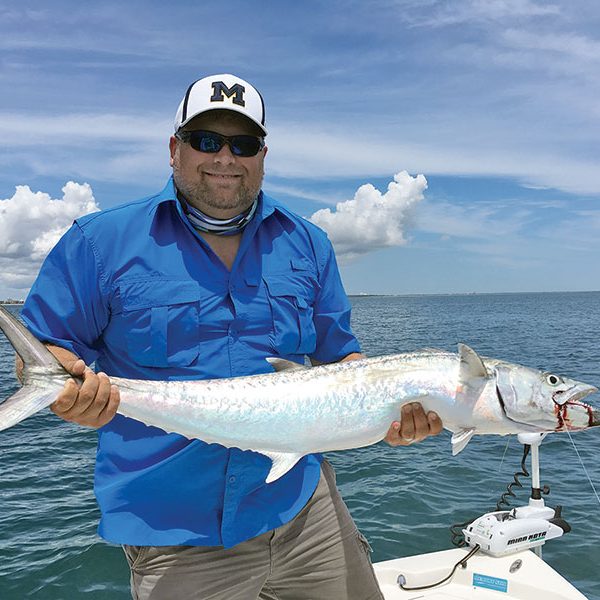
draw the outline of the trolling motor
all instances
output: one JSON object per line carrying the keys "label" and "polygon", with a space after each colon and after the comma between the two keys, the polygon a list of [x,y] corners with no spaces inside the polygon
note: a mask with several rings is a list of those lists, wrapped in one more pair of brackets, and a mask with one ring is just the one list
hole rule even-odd
{"label": "trolling motor", "polygon": [[[562,507],[551,508],[546,506],[541,493],[549,493],[549,488],[540,488],[539,447],[547,433],[521,433],[517,436],[521,443],[531,447],[532,492],[527,506],[516,507],[509,510],[499,510],[485,514],[474,521],[462,531],[467,545],[474,547],[478,545],[484,553],[494,556],[502,556],[533,548],[538,556],[541,556],[541,546],[548,540],[559,537],[571,530],[570,526],[561,516]],[[515,474],[515,481],[520,485]],[[514,496],[509,489],[509,494]]]}
{"label": "trolling motor", "polygon": [[[547,433],[520,433],[517,438],[524,446],[524,453],[521,465],[521,472],[515,473],[514,478],[497,504],[496,511],[487,513],[473,521],[454,525],[450,528],[454,544],[459,547],[470,546],[471,550],[455,564],[450,573],[442,579],[430,584],[418,586],[406,586],[406,576],[400,574],[397,581],[400,588],[406,591],[426,590],[442,584],[451,579],[458,567],[466,568],[467,561],[479,551],[495,557],[499,557],[531,549],[541,558],[541,547],[547,540],[560,537],[572,529],[561,516],[562,506],[554,508],[546,507],[542,495],[551,492],[547,486],[540,488],[539,447]],[[501,510],[501,506],[510,506],[507,500],[508,496],[516,497],[512,490],[514,486],[523,487],[518,476],[529,476],[525,464],[525,460],[531,451],[532,489],[528,505],[511,508],[510,510]]]}

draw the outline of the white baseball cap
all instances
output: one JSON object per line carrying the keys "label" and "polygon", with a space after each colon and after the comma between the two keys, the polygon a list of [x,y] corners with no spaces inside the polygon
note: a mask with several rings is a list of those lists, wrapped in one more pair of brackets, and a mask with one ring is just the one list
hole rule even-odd
{"label": "white baseball cap", "polygon": [[259,92],[248,82],[232,74],[217,74],[200,79],[191,84],[179,106],[175,119],[175,133],[198,115],[211,110],[231,110],[243,115],[249,119],[259,127],[266,136],[264,102]]}

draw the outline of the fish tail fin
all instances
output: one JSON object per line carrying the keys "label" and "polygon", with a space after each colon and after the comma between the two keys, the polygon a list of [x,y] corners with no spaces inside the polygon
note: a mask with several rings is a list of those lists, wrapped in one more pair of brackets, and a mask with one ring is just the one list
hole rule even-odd
{"label": "fish tail fin", "polygon": [[0,404],[0,431],[11,427],[15,425],[52,404],[56,397],[56,389],[45,389],[32,385],[26,385]]}
{"label": "fish tail fin", "polygon": [[33,367],[55,369],[58,367],[62,368],[59,362],[43,343],[38,340],[21,322],[4,307],[0,305],[0,328],[24,363],[25,369]]}
{"label": "fish tail fin", "polygon": [[43,388],[30,382],[32,378],[28,375],[34,371],[46,371],[48,376],[57,375],[64,375],[65,381],[69,375],[52,353],[14,316],[4,307],[0,305],[0,328],[24,363],[23,375],[24,387],[0,405],[0,430],[10,427],[48,406],[54,401],[57,391],[56,386],[50,386]]}

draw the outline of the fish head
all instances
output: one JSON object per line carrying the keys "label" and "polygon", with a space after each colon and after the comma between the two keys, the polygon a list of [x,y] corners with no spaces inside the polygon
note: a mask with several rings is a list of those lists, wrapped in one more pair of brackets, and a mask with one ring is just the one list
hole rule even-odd
{"label": "fish head", "polygon": [[600,425],[600,412],[581,400],[587,396],[597,391],[596,387],[572,379],[522,366],[504,363],[494,365],[497,395],[507,417],[516,422],[527,424],[545,431],[577,430]]}

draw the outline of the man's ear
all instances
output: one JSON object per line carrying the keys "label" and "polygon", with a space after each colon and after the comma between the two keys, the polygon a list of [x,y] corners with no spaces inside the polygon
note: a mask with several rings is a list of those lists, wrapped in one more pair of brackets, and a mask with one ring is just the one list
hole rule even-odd
{"label": "man's ear", "polygon": [[177,143],[178,143],[177,139],[173,136],[171,136],[169,141],[170,161],[170,166],[173,167],[174,163],[174,159],[177,147]]}

